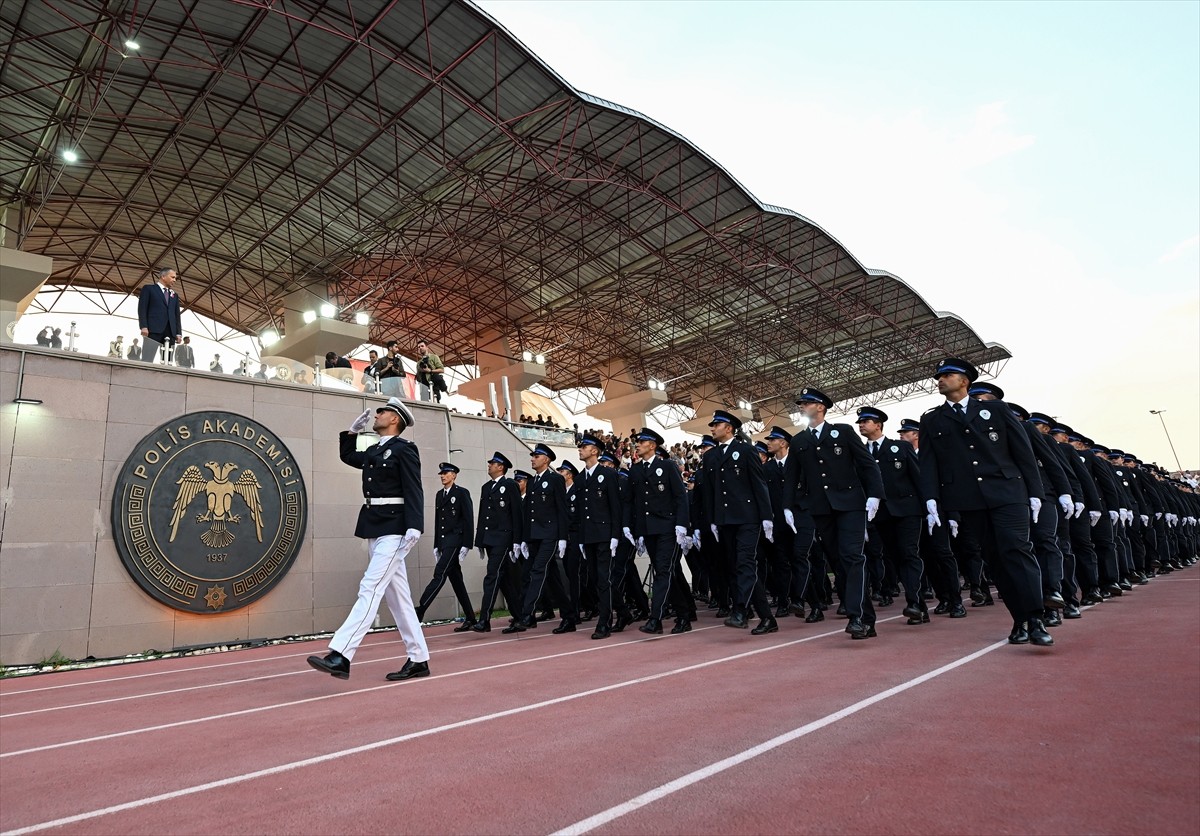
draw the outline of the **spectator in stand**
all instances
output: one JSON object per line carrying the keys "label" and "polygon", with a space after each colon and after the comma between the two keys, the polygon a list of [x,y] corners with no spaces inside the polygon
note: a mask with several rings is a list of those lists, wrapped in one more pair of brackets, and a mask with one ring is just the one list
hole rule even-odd
{"label": "spectator in stand", "polygon": [[214,359],[210,363],[210,371],[216,373],[224,373],[223,367],[220,361],[220,357],[219,353],[214,355]]}
{"label": "spectator in stand", "polygon": [[422,340],[416,345],[419,356],[417,365],[419,382],[430,389],[434,401],[440,403],[442,393],[448,394],[448,389],[444,376],[445,366],[439,356],[430,352],[426,341]]}
{"label": "spectator in stand", "polygon": [[44,347],[50,347],[51,343],[51,332],[52,330],[48,325],[37,335],[36,340],[37,345]]}
{"label": "spectator in stand", "polygon": [[56,349],[62,349],[61,330],[60,328],[53,328],[50,339],[50,347]]}
{"label": "spectator in stand", "polygon": [[[385,394],[396,396],[400,394],[399,379],[405,377],[401,357],[398,352],[398,343],[395,339],[386,344],[387,355],[379,359],[376,365],[377,373],[376,377],[381,382],[381,391]],[[389,383],[385,381],[393,381]]]}
{"label": "spectator in stand", "polygon": [[141,356],[141,347],[138,338],[135,337],[132,341],[129,349],[126,355],[126,358],[132,360],[140,360]]}
{"label": "spectator in stand", "polygon": [[176,347],[175,354],[175,361],[177,366],[181,368],[194,368],[195,364],[193,348],[190,344],[190,337],[184,336],[181,344]]}
{"label": "spectator in stand", "polygon": [[255,379],[266,380],[268,376],[267,374],[268,366],[264,363],[260,363],[260,368],[253,376]]}
{"label": "spectator in stand", "polygon": [[326,369],[339,368],[352,368],[350,361],[345,357],[339,355],[330,350],[325,356],[325,362],[324,366]]}
{"label": "spectator in stand", "polygon": [[108,354],[108,357],[113,358],[123,358],[124,354],[123,335],[118,335],[116,339],[110,343]]}
{"label": "spectator in stand", "polygon": [[378,387],[378,375],[379,371],[377,367],[379,359],[377,351],[373,349],[369,351],[368,363],[363,372],[364,383],[367,391],[377,391]]}

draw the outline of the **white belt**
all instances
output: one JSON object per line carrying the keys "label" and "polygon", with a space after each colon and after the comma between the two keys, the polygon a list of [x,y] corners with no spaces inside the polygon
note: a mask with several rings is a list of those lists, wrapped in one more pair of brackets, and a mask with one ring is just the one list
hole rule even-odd
{"label": "white belt", "polygon": [[366,506],[383,505],[404,505],[404,497],[386,497],[382,498],[364,497],[364,502]]}

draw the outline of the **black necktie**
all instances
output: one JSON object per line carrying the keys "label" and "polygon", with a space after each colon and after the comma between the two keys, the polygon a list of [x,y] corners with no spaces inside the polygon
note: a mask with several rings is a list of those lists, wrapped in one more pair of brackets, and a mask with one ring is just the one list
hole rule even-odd
{"label": "black necktie", "polygon": [[876,455],[878,451],[878,441],[871,441],[871,452],[872,456]]}
{"label": "black necktie", "polygon": [[954,404],[954,410],[957,418],[961,421],[965,421],[966,417],[966,411],[964,405],[961,402]]}

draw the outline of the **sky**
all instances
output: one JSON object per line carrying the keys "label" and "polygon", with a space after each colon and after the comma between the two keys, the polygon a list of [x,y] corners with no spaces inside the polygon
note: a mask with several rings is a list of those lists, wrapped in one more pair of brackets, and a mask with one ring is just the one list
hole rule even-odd
{"label": "sky", "polygon": [[[963,317],[984,340],[1004,344],[1014,356],[996,380],[1017,403],[1061,418],[1094,438],[1174,469],[1174,457],[1154,409],[1161,409],[1184,468],[1200,468],[1200,49],[1200,3],[1069,3],[669,2],[481,0],[478,4],[576,89],[640,111],[685,137],[730,172],[760,200],[798,211],[839,240],[865,266],[898,274],[936,309]],[[939,401],[935,395],[885,407],[893,419],[916,416]]]}

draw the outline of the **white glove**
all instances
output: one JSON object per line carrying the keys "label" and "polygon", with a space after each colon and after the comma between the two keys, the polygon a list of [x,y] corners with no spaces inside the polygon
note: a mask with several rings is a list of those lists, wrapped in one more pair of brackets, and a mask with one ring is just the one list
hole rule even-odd
{"label": "white glove", "polygon": [[1036,497],[1030,497],[1029,504],[1031,509],[1032,523],[1037,524],[1042,504],[1040,499]]}
{"label": "white glove", "polygon": [[1161,512],[1157,512],[1156,511],[1155,516],[1156,521],[1162,519],[1163,513]]}
{"label": "white glove", "polygon": [[675,531],[676,541],[680,548],[685,552],[687,551],[691,543],[691,539],[685,526],[676,526]]}
{"label": "white glove", "polygon": [[624,527],[622,530],[624,536],[630,543],[636,547],[636,541],[631,532],[630,527]]}
{"label": "white glove", "polygon": [[509,551],[508,554],[508,558],[515,564],[518,559],[520,551],[519,545],[515,544]]}
{"label": "white glove", "polygon": [[949,527],[951,532],[951,536],[956,538],[959,533],[959,522],[951,518],[948,522]]}
{"label": "white glove", "polygon": [[421,536],[421,532],[415,529],[408,529],[403,536],[402,545],[405,546],[411,546],[419,540]]}
{"label": "white glove", "polygon": [[1077,518],[1081,516],[1085,510],[1085,504],[1081,502],[1074,502],[1074,517]]}
{"label": "white glove", "polygon": [[458,555],[458,561],[461,566],[469,550],[468,548],[464,547],[460,549]]}
{"label": "white glove", "polygon": [[529,551],[527,543],[522,542],[519,546],[519,551],[522,558],[527,559],[529,558]]}
{"label": "white glove", "polygon": [[618,546],[618,539],[613,537],[610,541],[610,551],[612,556],[615,557],[617,552]]}
{"label": "white glove", "polygon": [[367,409],[353,421],[349,428],[349,432],[354,433],[362,433],[371,423],[371,411]]}
{"label": "white glove", "polygon": [[940,526],[941,522],[938,514],[937,501],[932,499],[927,501],[926,505],[927,511],[927,523],[929,532],[931,535],[935,526]]}
{"label": "white glove", "polygon": [[710,524],[710,528],[715,541],[719,542],[718,528],[716,524]]}
{"label": "white glove", "polygon": [[762,523],[762,528],[767,541],[773,543],[774,541],[774,537],[773,520],[764,520]]}
{"label": "white glove", "polygon": [[1119,508],[1119,515],[1121,522],[1129,522],[1132,518],[1131,512],[1129,510],[1124,508]]}
{"label": "white glove", "polygon": [[877,513],[880,505],[880,498],[870,497],[866,501],[866,510],[868,522],[873,520]]}
{"label": "white glove", "polygon": [[435,558],[435,561],[440,559],[440,549],[436,548],[433,549],[433,554]]}
{"label": "white glove", "polygon": [[562,559],[565,555],[567,544],[567,540],[559,540],[557,543],[557,555],[559,559]]}
{"label": "white glove", "polygon": [[695,550],[700,551],[701,547],[701,539],[698,531],[696,531],[692,539],[692,545]]}
{"label": "white glove", "polygon": [[646,550],[644,538],[639,536],[636,543],[636,550],[638,555],[642,555],[646,553]]}
{"label": "white glove", "polygon": [[1058,497],[1059,506],[1064,510],[1064,519],[1070,519],[1076,510],[1071,495],[1062,495]]}
{"label": "white glove", "polygon": [[1108,513],[1110,520],[1113,525],[1117,525],[1119,518],[1118,511],[1113,510],[1109,510]]}
{"label": "white glove", "polygon": [[1140,515],[1139,514],[1142,524],[1145,526],[1149,524],[1149,516],[1144,514]]}
{"label": "white glove", "polygon": [[578,547],[580,551],[581,557],[583,560],[587,560],[587,555],[586,550],[583,544],[580,544]]}
{"label": "white glove", "polygon": [[797,533],[797,530],[794,519],[794,515],[791,509],[784,509],[784,515],[785,521],[790,528],[792,529],[793,533]]}
{"label": "white glove", "polygon": [[1098,511],[1091,511],[1087,513],[1089,513],[1090,520],[1090,524],[1093,528],[1096,525],[1102,516],[1102,513]]}

